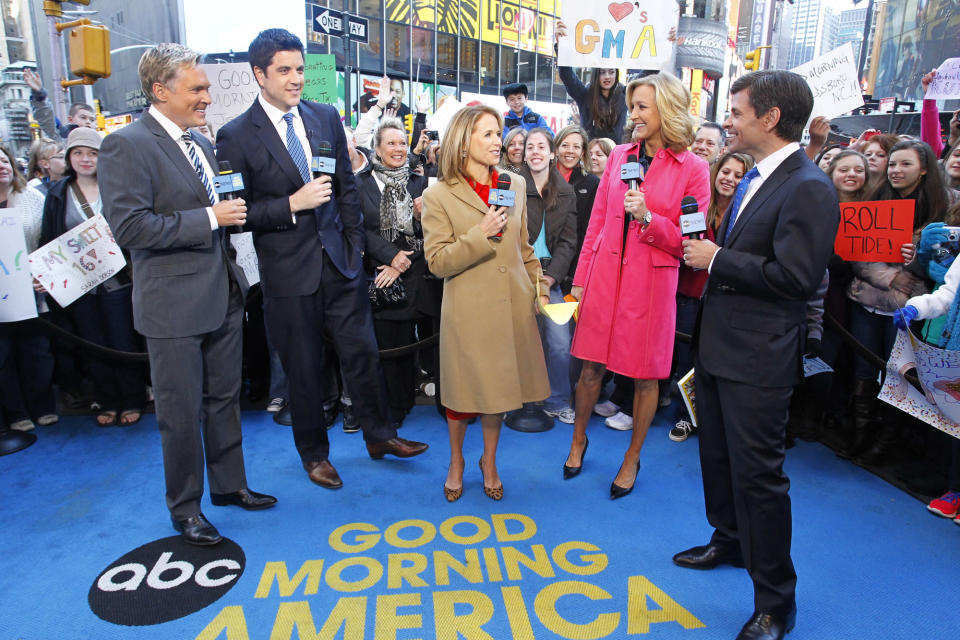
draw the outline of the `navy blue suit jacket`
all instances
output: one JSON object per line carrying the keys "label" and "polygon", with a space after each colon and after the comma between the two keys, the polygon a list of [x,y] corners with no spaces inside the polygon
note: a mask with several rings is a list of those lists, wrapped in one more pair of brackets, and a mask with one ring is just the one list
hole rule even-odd
{"label": "navy blue suit jacket", "polygon": [[282,139],[257,100],[248,110],[221,128],[217,135],[217,159],[231,162],[231,170],[243,174],[248,215],[244,230],[252,231],[260,265],[264,296],[283,297],[309,295],[317,291],[320,285],[324,250],[334,266],[344,277],[352,279],[361,274],[365,237],[360,204],[343,128],[338,112],[330,105],[301,101],[299,108],[313,156],[317,156],[320,142],[328,142],[332,148],[336,163],[331,201],[313,210],[296,212],[296,223],[292,220],[288,198],[305,184]]}
{"label": "navy blue suit jacket", "polygon": [[[823,278],[829,258],[832,254],[840,215],[836,191],[828,177],[800,150],[787,157],[763,183],[740,213],[732,231],[715,257],[702,301],[695,332],[700,363],[710,373],[716,376],[761,387],[794,386],[800,382],[802,353],[805,339],[806,306]],[[718,240],[725,238],[729,218],[727,214],[718,231]]]}

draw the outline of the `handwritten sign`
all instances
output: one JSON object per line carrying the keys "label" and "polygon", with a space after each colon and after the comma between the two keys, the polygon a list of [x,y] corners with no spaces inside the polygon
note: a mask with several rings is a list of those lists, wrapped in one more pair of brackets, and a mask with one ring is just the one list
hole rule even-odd
{"label": "handwritten sign", "polygon": [[40,281],[48,292],[62,307],[66,307],[84,294],[118,273],[127,264],[104,217],[97,214],[29,255],[30,270],[34,278]]}
{"label": "handwritten sign", "polygon": [[586,67],[664,69],[670,68],[674,45],[667,38],[670,29],[679,26],[679,5],[674,2],[663,2],[638,4],[633,2],[564,2],[562,9],[562,18],[568,33],[558,41],[558,64],[565,66]]}
{"label": "handwritten sign", "polygon": [[960,58],[949,58],[937,67],[937,72],[924,97],[928,99],[953,99],[960,98]]}
{"label": "handwritten sign", "polygon": [[27,257],[27,249],[23,232],[21,212],[15,209],[5,209],[0,217],[0,322],[12,322],[37,317],[37,309]]}
{"label": "handwritten sign", "polygon": [[317,54],[307,53],[305,58],[303,99],[327,104],[331,104],[338,98],[335,55],[331,54]]}
{"label": "handwritten sign", "polygon": [[891,201],[880,201],[845,203],[840,204],[840,221],[835,242],[835,253],[846,261],[883,262],[904,262],[900,250],[903,244],[912,242],[915,200],[893,200]]}
{"label": "handwritten sign", "polygon": [[[878,398],[954,437],[960,438],[960,365],[960,351],[941,349],[922,342],[907,331],[899,331],[887,363],[887,376]],[[923,390],[915,388],[902,375],[915,367]]]}
{"label": "handwritten sign", "polygon": [[242,268],[250,286],[257,284],[260,280],[258,261],[258,257],[255,251],[251,232],[246,232],[230,235],[230,240],[236,251],[236,263]]}
{"label": "handwritten sign", "polygon": [[810,118],[821,116],[832,118],[848,112],[864,104],[851,43],[847,43],[819,57],[791,70],[806,79],[813,93],[814,105]]}
{"label": "handwritten sign", "polygon": [[210,82],[211,103],[206,110],[207,122],[214,134],[220,127],[245,111],[259,95],[259,86],[248,63],[227,63],[225,64],[208,64],[200,65],[206,73]]}

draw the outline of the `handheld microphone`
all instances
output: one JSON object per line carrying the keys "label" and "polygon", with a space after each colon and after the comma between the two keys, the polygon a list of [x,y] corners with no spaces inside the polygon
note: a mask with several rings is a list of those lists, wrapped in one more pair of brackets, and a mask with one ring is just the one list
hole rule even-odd
{"label": "handheld microphone", "polygon": [[332,175],[336,173],[336,159],[333,154],[332,146],[329,141],[323,140],[318,143],[317,148],[318,156],[313,157],[311,163],[311,170],[315,179],[324,174]]}
{"label": "handheld microphone", "polygon": [[695,198],[691,196],[685,196],[681,202],[681,215],[679,219],[681,234],[685,237],[691,239],[702,239],[702,234],[706,233],[706,222],[704,214],[698,210],[698,204]]}
{"label": "handheld microphone", "polygon": [[[505,172],[498,175],[496,188],[490,190],[488,198],[488,205],[511,207],[515,205],[516,194],[510,189],[511,181],[509,175]],[[503,233],[502,229],[495,237],[491,238],[497,241],[502,240]]]}
{"label": "handheld microphone", "polygon": [[244,186],[242,174],[233,172],[229,161],[219,161],[219,175],[214,177],[214,188],[216,192],[222,200],[231,200],[237,197],[236,192],[241,191],[245,188]]}
{"label": "handheld microphone", "polygon": [[630,190],[637,190],[644,177],[643,166],[639,163],[637,154],[630,153],[627,157],[627,162],[621,166],[621,180],[628,182]]}

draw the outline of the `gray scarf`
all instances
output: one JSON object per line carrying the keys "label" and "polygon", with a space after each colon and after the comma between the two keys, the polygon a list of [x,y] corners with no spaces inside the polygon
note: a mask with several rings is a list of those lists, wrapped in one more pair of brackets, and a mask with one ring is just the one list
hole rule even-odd
{"label": "gray scarf", "polygon": [[407,189],[410,171],[407,162],[397,168],[389,168],[383,165],[379,157],[374,156],[371,160],[373,170],[384,184],[380,206],[380,235],[387,240],[393,243],[402,233],[413,250],[422,250],[423,240],[416,238],[413,223],[413,200]]}

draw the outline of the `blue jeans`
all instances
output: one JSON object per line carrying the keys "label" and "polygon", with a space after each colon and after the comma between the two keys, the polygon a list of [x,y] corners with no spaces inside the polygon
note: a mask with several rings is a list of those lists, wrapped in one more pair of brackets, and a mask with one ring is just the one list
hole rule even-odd
{"label": "blue jeans", "polygon": [[[897,330],[892,321],[892,317],[870,312],[860,304],[854,302],[850,307],[850,332],[855,338],[874,353],[886,360],[888,359],[897,335]],[[881,370],[857,354],[855,360],[855,378],[859,380],[876,380]]]}
{"label": "blue jeans", "polygon": [[[547,410],[554,410],[570,406],[571,387],[570,380],[570,356],[571,337],[569,325],[558,325],[542,315],[538,315],[537,319],[545,357],[551,393],[544,405]],[[558,284],[550,288],[550,303],[558,303],[563,302],[563,294]]]}

